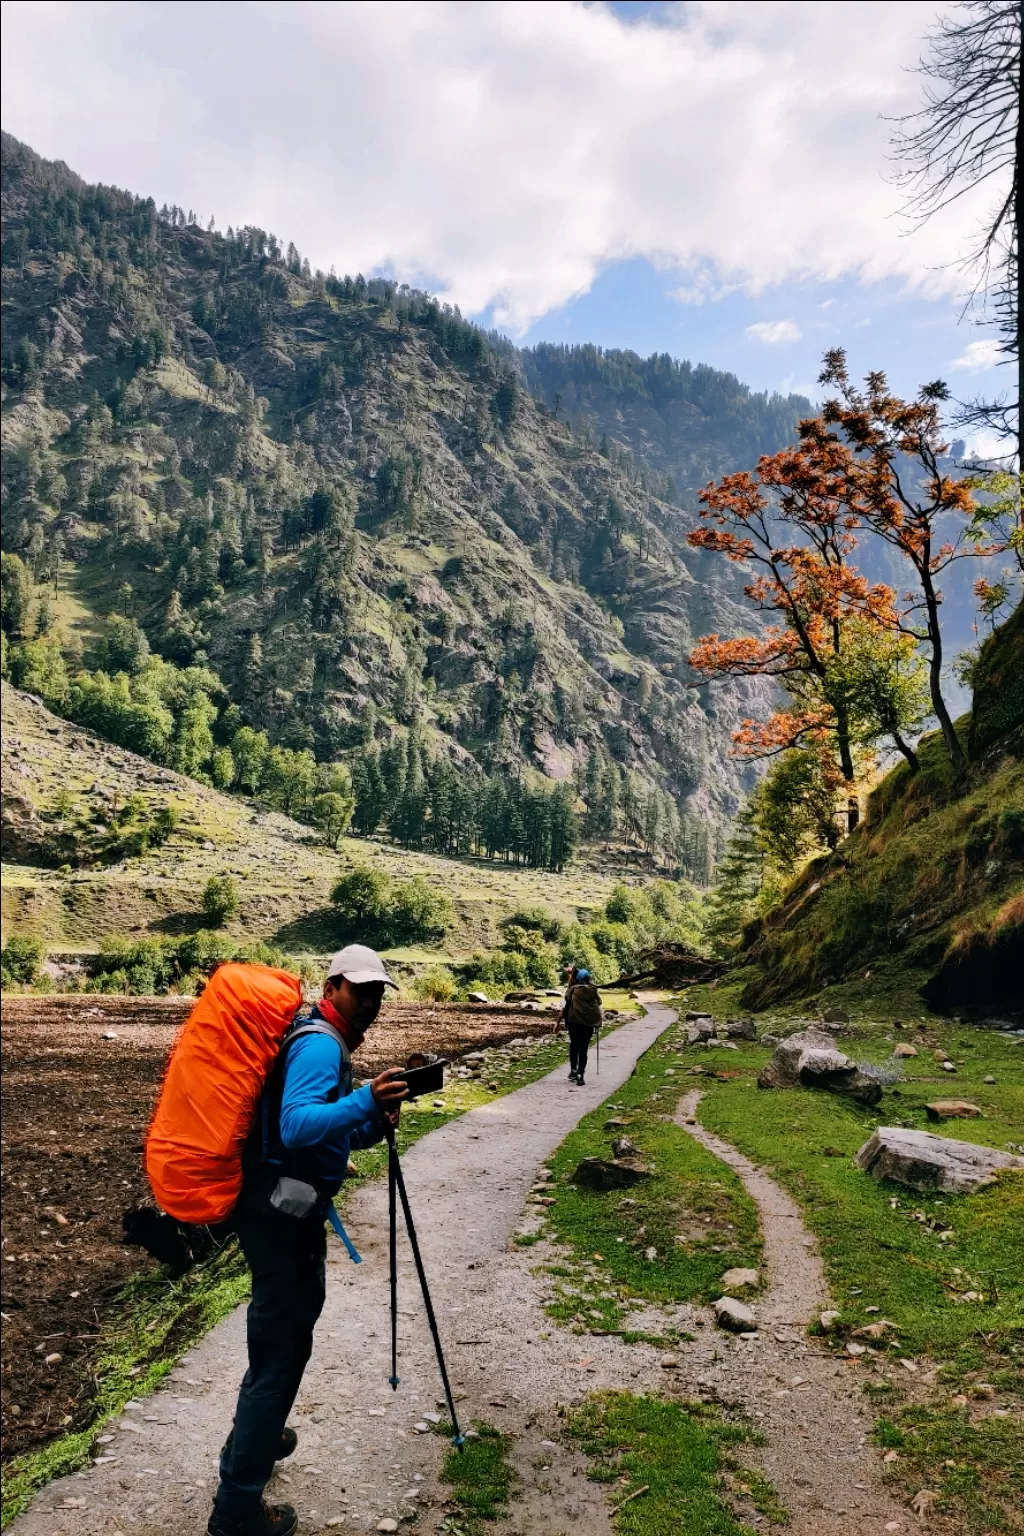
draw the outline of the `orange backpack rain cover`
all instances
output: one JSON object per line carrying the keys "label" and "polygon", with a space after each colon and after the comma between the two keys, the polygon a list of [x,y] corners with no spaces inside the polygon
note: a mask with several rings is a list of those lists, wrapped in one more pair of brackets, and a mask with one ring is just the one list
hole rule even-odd
{"label": "orange backpack rain cover", "polygon": [[263,1088],[276,1060],[282,1037],[303,1002],[301,981],[289,973],[254,964],[231,963],[220,966],[213,974],[174,1044],[145,1145],[145,1167],[156,1201],[170,1216],[197,1225],[224,1221],[235,1206],[243,1183],[242,1154]]}

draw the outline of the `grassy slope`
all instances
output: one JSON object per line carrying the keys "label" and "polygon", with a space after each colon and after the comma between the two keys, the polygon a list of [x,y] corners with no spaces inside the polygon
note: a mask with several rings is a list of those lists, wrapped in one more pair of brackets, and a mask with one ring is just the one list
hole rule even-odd
{"label": "grassy slope", "polygon": [[334,947],[338,931],[327,897],[343,866],[369,861],[400,877],[419,875],[445,891],[455,903],[459,921],[446,946],[453,955],[494,942],[498,919],[519,904],[542,902],[566,918],[575,919],[577,907],[603,902],[616,878],[602,873],[555,875],[478,860],[452,860],[346,837],[336,854],[316,841],[309,829],[280,814],[259,811],[246,799],[225,795],[152,764],[63,721],[5,683],[2,708],[5,791],[26,797],[39,812],[51,809],[59,790],[68,790],[84,804],[100,806],[97,789],[125,798],[136,790],[157,804],[173,801],[180,813],[179,827],[165,846],[108,868],[80,871],[67,876],[28,864],[4,865],[3,927],[42,935],[54,949],[90,949],[103,934],[180,931],[198,923],[200,895],[210,874],[232,872],[240,884],[241,908],[228,931],[278,942],[291,952],[320,952]]}
{"label": "grassy slope", "polygon": [[1024,610],[1019,610],[985,646],[976,682],[974,716],[958,723],[972,756],[967,776],[956,782],[939,736],[928,736],[919,747],[921,771],[913,776],[905,763],[890,772],[872,796],[864,822],[833,856],[813,862],[750,938],[748,956],[755,964],[742,1000],[746,1006],[763,1007],[786,997],[814,992],[881,966],[930,982],[930,1000],[950,1006],[1001,1008],[1021,1005],[1012,974],[1024,957],[1024,760]]}

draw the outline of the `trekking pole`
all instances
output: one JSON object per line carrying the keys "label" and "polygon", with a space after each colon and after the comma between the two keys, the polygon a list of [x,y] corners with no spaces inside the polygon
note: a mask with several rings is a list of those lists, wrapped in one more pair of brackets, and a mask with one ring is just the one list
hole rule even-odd
{"label": "trekking pole", "polygon": [[389,1211],[389,1263],[391,1322],[391,1350],[392,1372],[389,1380],[393,1390],[397,1390],[399,1379],[397,1372],[397,1257],[396,1234],[396,1197],[398,1157],[393,1128],[388,1138],[388,1189]]}
{"label": "trekking pole", "polygon": [[[394,1126],[387,1125],[386,1134],[389,1144],[389,1170],[393,1166],[394,1180],[401,1203],[418,1276],[453,1430],[452,1443],[461,1454],[464,1446],[464,1439],[459,1425],[433,1307],[400,1162],[395,1145]],[[397,1324],[396,1290],[393,1290],[392,1322],[393,1338]]]}
{"label": "trekking pole", "polygon": [[600,1025],[598,1025],[596,1031],[596,1075],[599,1076],[600,1070]]}

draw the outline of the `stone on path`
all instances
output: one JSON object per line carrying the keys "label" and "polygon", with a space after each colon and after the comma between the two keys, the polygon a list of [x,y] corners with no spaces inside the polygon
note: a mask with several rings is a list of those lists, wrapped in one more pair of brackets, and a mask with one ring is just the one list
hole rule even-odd
{"label": "stone on path", "polygon": [[840,1321],[841,1315],[840,1311],[833,1309],[828,1309],[820,1313],[819,1320],[819,1324],[823,1332],[827,1334],[834,1332],[837,1326]]}
{"label": "stone on path", "polygon": [[929,1119],[933,1121],[955,1118],[974,1118],[980,1116],[981,1111],[978,1106],[963,1100],[942,1100],[924,1104],[926,1112]]}
{"label": "stone on path", "polygon": [[738,1290],[749,1289],[756,1289],[760,1283],[760,1275],[758,1270],[754,1268],[731,1268],[721,1277],[721,1284],[724,1291],[730,1294]]}
{"label": "stone on path", "polygon": [[573,1182],[579,1186],[599,1191],[628,1187],[651,1177],[650,1171],[638,1163],[594,1157],[582,1159],[578,1165],[573,1176]]}
{"label": "stone on path", "polygon": [[744,1332],[757,1329],[756,1317],[752,1309],[744,1303],[730,1296],[724,1296],[713,1302],[713,1309],[719,1326],[734,1332]]}
{"label": "stone on path", "polygon": [[942,1190],[951,1193],[967,1193],[994,1183],[999,1170],[1010,1168],[1024,1168],[1024,1157],[927,1132],[895,1127],[879,1127],[855,1155],[855,1164],[878,1180],[889,1179],[923,1191]]}

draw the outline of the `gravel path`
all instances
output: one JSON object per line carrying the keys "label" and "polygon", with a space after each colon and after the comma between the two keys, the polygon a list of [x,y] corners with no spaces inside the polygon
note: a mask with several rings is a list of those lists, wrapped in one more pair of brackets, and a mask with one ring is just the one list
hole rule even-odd
{"label": "gravel path", "polygon": [[[869,1423],[848,1370],[805,1338],[804,1326],[826,1295],[820,1266],[796,1210],[775,1184],[694,1124],[685,1126],[738,1170],[763,1209],[769,1289],[758,1308],[764,1324],[757,1342],[735,1339],[715,1329],[705,1308],[685,1306],[631,1318],[631,1326],[661,1330],[667,1321],[697,1337],[680,1348],[678,1368],[663,1369],[659,1351],[601,1336],[580,1337],[549,1323],[544,1313],[546,1244],[517,1249],[511,1235],[530,1224],[523,1214],[535,1172],[584,1114],[617,1091],[640,1054],[675,1020],[671,1011],[650,1000],[645,1018],[619,1029],[602,1043],[601,1074],[580,1091],[565,1083],[565,1069],[455,1120],[417,1143],[402,1160],[464,1427],[479,1417],[510,1433],[520,1488],[500,1536],[612,1536],[604,1489],[587,1481],[583,1461],[561,1442],[558,1408],[603,1387],[669,1392],[744,1405],[769,1437],[758,1456],[794,1516],[789,1536],[877,1536],[887,1529],[909,1530],[910,1521],[873,1488],[875,1456],[866,1446]],[[436,1477],[446,1443],[430,1432],[426,1415],[438,1413],[440,1387],[410,1258],[403,1252],[399,1292],[402,1384],[394,1395],[389,1388],[386,1189],[380,1181],[357,1192],[348,1222],[365,1262],[355,1269],[332,1243],[327,1304],[292,1422],[300,1432],[299,1450],[274,1481],[270,1492],[298,1506],[302,1532],[395,1530],[419,1510],[418,1532],[442,1531],[445,1494]],[[229,1426],[244,1355],[244,1308],[208,1334],[156,1394],[130,1406],[102,1448],[110,1459],[49,1486],[11,1528],[12,1536],[200,1536],[215,1483],[215,1454]],[[693,1115],[696,1095],[680,1103],[680,1123]]]}

